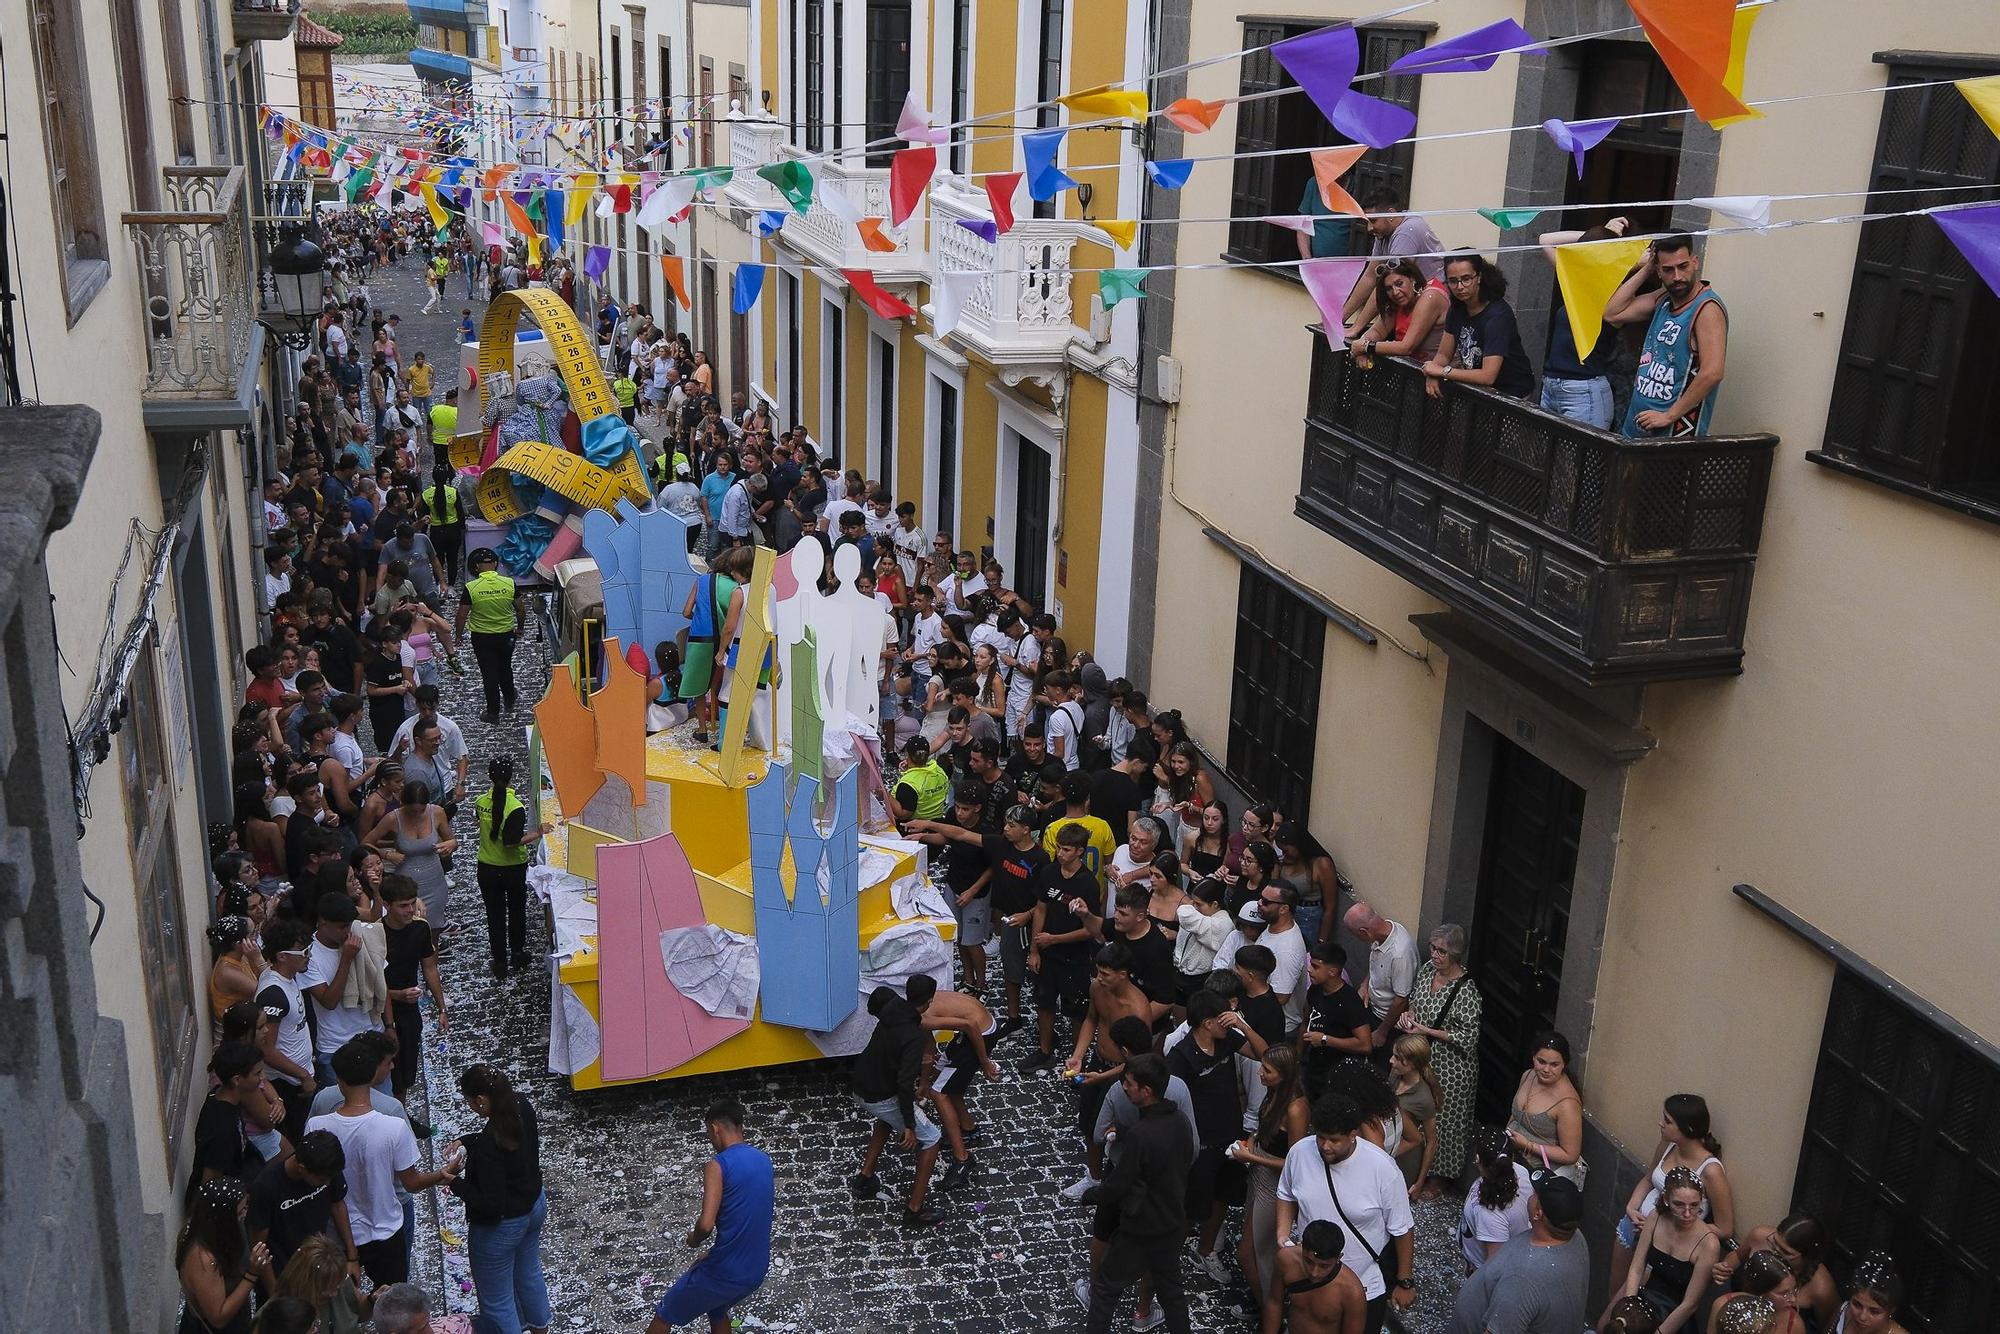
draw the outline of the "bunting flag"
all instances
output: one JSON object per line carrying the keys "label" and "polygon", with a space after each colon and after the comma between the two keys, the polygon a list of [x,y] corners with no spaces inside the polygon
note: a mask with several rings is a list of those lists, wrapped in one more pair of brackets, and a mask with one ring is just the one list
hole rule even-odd
{"label": "bunting flag", "polygon": [[346,200],[351,206],[360,195],[369,189],[373,183],[373,173],[369,168],[363,167],[355,170],[346,180],[343,187]]}
{"label": "bunting flag", "polygon": [[585,275],[591,282],[601,284],[609,268],[611,255],[609,247],[603,246],[592,246],[587,249],[583,269]]}
{"label": "bunting flag", "polygon": [[500,201],[509,220],[515,230],[528,235],[535,235],[535,229],[531,220],[522,206],[512,195],[501,195]]}
{"label": "bunting flag", "polygon": [[760,263],[743,263],[737,265],[733,279],[732,300],[732,311],[737,314],[745,314],[754,306],[760,295],[765,276],[766,266]]}
{"label": "bunting flag", "polygon": [[1604,328],[1603,315],[1608,301],[1643,256],[1649,243],[1643,239],[1619,240],[1557,246],[1554,251],[1554,266],[1579,359],[1588,357],[1594,349]]}
{"label": "bunting flag", "polygon": [[896,136],[912,144],[942,145],[949,142],[950,135],[948,131],[930,128],[931,117],[918,98],[915,88],[907,92],[895,130]]}
{"label": "bunting flag", "polygon": [[1351,26],[1323,29],[1277,43],[1270,51],[1339,132],[1354,141],[1378,149],[1391,146],[1414,131],[1417,116],[1406,108],[1352,89],[1350,85],[1359,68],[1360,55],[1357,34]]}
{"label": "bunting flag", "polygon": [[986,177],[984,184],[998,234],[1006,234],[1014,225],[1013,199],[1024,177],[1022,172],[995,173]]}
{"label": "bunting flag", "polygon": [[678,303],[684,311],[691,310],[691,300],[686,288],[683,262],[681,257],[673,255],[661,255],[659,261],[663,276]]}
{"label": "bunting flag", "polygon": [[915,316],[915,310],[906,302],[882,289],[868,270],[840,270],[856,293],[873,312],[885,319],[900,319]]}
{"label": "bunting flag", "polygon": [[902,148],[893,154],[889,184],[890,218],[893,225],[901,227],[914,211],[936,169],[937,151],[934,146]]}
{"label": "bunting flag", "polygon": [[1021,138],[1022,151],[1029,194],[1033,200],[1047,202],[1063,191],[1076,188],[1078,183],[1057,166],[1054,160],[1066,132],[1064,127],[1026,134]]}
{"label": "bunting flag", "polygon": [[637,215],[637,224],[656,232],[670,220],[673,215],[691,204],[696,191],[696,185],[692,177],[668,177],[662,181],[645,200]]}
{"label": "bunting flag", "polygon": [[1958,80],[1954,85],[1996,137],[2000,137],[2000,74],[1974,79]]}
{"label": "bunting flag", "polygon": [[615,214],[626,214],[632,211],[632,184],[622,178],[614,183],[608,184],[605,188],[611,203],[611,211]]}
{"label": "bunting flag", "polygon": [[483,224],[483,235],[484,243],[488,246],[500,246],[503,242],[503,236],[501,228],[497,223],[489,221]]}
{"label": "bunting flag", "polygon": [[1168,159],[1164,160],[1148,160],[1143,163],[1146,173],[1155,186],[1164,190],[1180,190],[1189,181],[1194,163],[1191,159]]}
{"label": "bunting flag", "polygon": [[1310,156],[1313,170],[1323,203],[1332,213],[1364,216],[1364,211],[1348,192],[1338,184],[1339,178],[1347,173],[1367,150],[1363,144],[1313,150]]}
{"label": "bunting flag", "polygon": [[[1723,85],[1731,95],[1742,101],[1749,40],[1756,21],[1764,11],[1764,6],[1738,8],[1734,15],[1729,63],[1723,78]],[[1762,112],[1754,108],[1749,108],[1746,103],[1746,111],[1741,114],[1722,116],[1711,122],[1712,127],[1719,129],[1739,122],[1761,118]]]}
{"label": "bunting flag", "polygon": [[1110,237],[1120,249],[1130,249],[1136,241],[1139,224],[1137,220],[1123,219],[1097,220],[1092,225]]}
{"label": "bunting flag", "polygon": [[1761,114],[1746,106],[1724,83],[1731,65],[1735,32],[1736,0],[1628,0],[1629,6],[1696,115],[1713,126],[1724,120],[1739,120]]}
{"label": "bunting flag", "polygon": [[1502,53],[1542,50],[1540,43],[1517,22],[1510,18],[1499,21],[1432,45],[1415,50],[1394,62],[1386,72],[1391,75],[1417,75],[1459,72],[1483,72],[1491,69]]}
{"label": "bunting flag", "polygon": [[997,242],[999,231],[998,225],[994,221],[982,219],[959,219],[957,224],[990,244]]}
{"label": "bunting flag", "polygon": [[973,272],[940,271],[931,287],[932,327],[934,337],[941,338],[948,336],[957,326],[965,302],[981,280],[981,275]]}
{"label": "bunting flag", "polygon": [[790,214],[784,209],[762,210],[757,218],[755,226],[757,235],[761,238],[767,238],[779,232]]}
{"label": "bunting flag", "polygon": [[[786,159],[757,168],[756,175],[772,184],[799,215],[808,213],[814,193],[814,180],[804,163],[794,159]],[[710,188],[696,180],[704,194]]]}
{"label": "bunting flag", "polygon": [[539,267],[543,261],[543,239],[540,234],[531,232],[527,237],[530,266]]}
{"label": "bunting flag", "polygon": [[1535,208],[1480,208],[1477,213],[1503,231],[1526,227],[1539,217],[1542,210]]}
{"label": "bunting flag", "polygon": [[1148,116],[1149,104],[1147,95],[1142,91],[1114,89],[1107,85],[1099,86],[1061,96],[1056,100],[1078,116],[1100,119],[1122,119],[1142,121]]}
{"label": "bunting flag", "polygon": [[883,219],[870,217],[862,219],[856,226],[865,248],[872,252],[881,253],[893,253],[898,247],[899,241],[885,233]]}
{"label": "bunting flag", "polygon": [[1725,197],[1701,197],[1693,199],[1691,203],[1760,229],[1770,225],[1772,199],[1767,196],[1729,196]]}
{"label": "bunting flag", "polygon": [[[727,185],[733,179],[733,168],[720,166],[712,166],[694,169],[690,174],[690,178],[694,181],[699,192],[705,198],[712,197],[714,191]],[[808,190],[811,182],[810,173],[806,173]]]}
{"label": "bunting flag", "polygon": [[560,249],[563,245],[566,237],[565,204],[561,195],[553,191],[543,191],[544,199],[545,228],[551,246]]}
{"label": "bunting flag", "polygon": [[491,166],[481,174],[480,181],[484,202],[495,202],[497,183],[519,169],[516,163],[503,163]]}
{"label": "bunting flag", "polygon": [[808,169],[813,173],[815,184],[815,200],[836,217],[848,226],[858,226],[863,216],[862,210],[854,200],[838,188],[828,189],[820,175],[823,164],[816,161]]}
{"label": "bunting flag", "polygon": [[1343,318],[1343,305],[1370,261],[1366,256],[1315,259],[1304,261],[1299,267],[1299,275],[1321,314],[1323,331],[1330,348],[1337,351],[1346,346]]}
{"label": "bunting flag", "polygon": [[589,200],[600,179],[595,173],[583,172],[573,178],[564,211],[564,225],[573,228],[581,221],[588,206]]}
{"label": "bunting flag", "polygon": [[1979,274],[1996,295],[2000,297],[2000,202],[1976,207],[1938,212],[1931,215],[1967,261]]}
{"label": "bunting flag", "polygon": [[1098,271],[1099,296],[1105,310],[1109,311],[1123,300],[1140,298],[1144,295],[1143,283],[1148,271],[1143,269],[1106,268]]}
{"label": "bunting flag", "polygon": [[1542,122],[1544,130],[1560,149],[1572,153],[1577,177],[1582,178],[1585,155],[1619,125],[1621,117],[1610,117],[1596,120],[1569,122],[1553,119]]}
{"label": "bunting flag", "polygon": [[1197,135],[1212,129],[1225,104],[1223,101],[1204,101],[1192,98],[1181,98],[1170,104],[1163,113],[1167,119],[1188,134]]}

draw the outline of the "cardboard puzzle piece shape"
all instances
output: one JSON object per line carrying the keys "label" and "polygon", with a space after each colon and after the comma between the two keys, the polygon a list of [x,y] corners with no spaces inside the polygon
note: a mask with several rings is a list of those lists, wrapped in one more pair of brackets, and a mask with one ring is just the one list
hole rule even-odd
{"label": "cardboard puzzle piece shape", "polygon": [[598,769],[596,727],[590,710],[580,701],[573,663],[567,661],[553,669],[547,691],[534,710],[542,742],[543,759],[556,787],[557,801],[564,817],[575,818],[601,787],[602,776]]}
{"label": "cardboard puzzle piece shape", "polygon": [[625,660],[619,640],[607,639],[604,644],[605,686],[590,697],[595,730],[596,764],[605,774],[615,774],[626,780],[633,806],[644,804],[646,783],[645,679]]}
{"label": "cardboard puzzle piece shape", "polygon": [[543,783],[546,769],[541,730],[538,725],[530,725],[527,729],[528,752],[526,781],[519,794],[527,809],[527,823],[529,828],[538,828],[542,823],[542,803]]}
{"label": "cardboard puzzle piece shape", "polygon": [[738,787],[742,776],[744,746],[765,655],[773,647],[769,601],[775,555],[768,547],[758,547],[739,622],[733,665],[728,668],[730,679],[729,698],[732,702],[721,741],[719,773],[726,786]]}
{"label": "cardboard puzzle piece shape", "polygon": [[682,610],[699,577],[689,559],[686,539],[691,524],[683,517],[660,509],[641,511],[622,500],[615,517],[606,511],[588,511],[583,517],[584,546],[598,565],[604,593],[606,634],[639,646],[650,658],[660,643],[672,641],[690,624]]}
{"label": "cardboard puzzle piece shape", "polygon": [[628,785],[622,776],[601,772],[601,787],[572,823],[586,825],[622,841],[633,841],[644,836],[640,831],[635,808]]}
{"label": "cardboard puzzle piece shape", "polygon": [[760,968],[760,999],[765,1020],[812,1030],[832,1029],[850,1014],[857,1004],[859,974],[858,829],[854,816],[856,778],[852,768],[830,789],[832,828],[823,834],[812,817],[822,790],[820,782],[801,775],[793,787],[785,766],[773,765],[763,781],[750,790],[753,842],[781,819],[793,866],[792,884],[787,887],[782,866],[760,866],[752,855],[752,885]]}
{"label": "cardboard puzzle piece shape", "polygon": [[820,697],[816,634],[810,627],[805,627],[800,639],[791,646],[791,670],[787,679],[791,710],[791,752],[793,768],[801,774],[817,779],[822,777],[824,741],[824,704]]}
{"label": "cardboard puzzle piece shape", "polygon": [[677,839],[670,834],[634,843],[608,844],[598,848],[599,986],[602,1076],[608,1080],[641,1079],[663,1074],[748,1029],[750,1021],[715,1017],[677,990],[667,975],[660,947],[660,933],[673,928],[701,926],[706,920],[694,871]]}

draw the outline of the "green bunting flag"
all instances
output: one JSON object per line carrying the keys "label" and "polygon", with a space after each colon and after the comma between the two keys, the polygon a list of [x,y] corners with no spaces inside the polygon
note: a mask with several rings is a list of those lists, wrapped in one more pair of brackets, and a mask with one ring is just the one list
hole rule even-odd
{"label": "green bunting flag", "polygon": [[1125,299],[1136,299],[1144,296],[1143,285],[1148,270],[1108,268],[1098,272],[1099,294],[1105,309],[1109,310]]}
{"label": "green bunting flag", "polygon": [[1531,208],[1482,208],[1478,210],[1480,215],[1504,231],[1528,226],[1537,218],[1542,210]]}
{"label": "green bunting flag", "polygon": [[370,188],[374,175],[372,168],[362,167],[352,172],[343,183],[343,187],[346,201],[351,205],[365,192]]}
{"label": "green bunting flag", "polygon": [[[757,168],[756,175],[772,184],[788,201],[796,213],[804,216],[809,210],[814,188],[813,178],[803,162],[791,158]],[[710,188],[710,183],[704,179],[702,189]]]}

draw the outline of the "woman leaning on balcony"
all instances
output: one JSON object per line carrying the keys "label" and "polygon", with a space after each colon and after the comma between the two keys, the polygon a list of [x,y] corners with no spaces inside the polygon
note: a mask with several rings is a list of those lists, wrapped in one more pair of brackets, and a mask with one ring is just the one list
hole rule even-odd
{"label": "woman leaning on balcony", "polygon": [[1452,300],[1441,343],[1422,370],[1429,379],[1425,389],[1432,398],[1440,397],[1443,380],[1479,385],[1516,398],[1526,398],[1535,389],[1535,376],[1511,306],[1503,299],[1508,285],[1502,272],[1476,251],[1457,251],[1447,259],[1444,278]]}
{"label": "woman leaning on balcony", "polygon": [[1444,320],[1451,302],[1444,282],[1426,278],[1415,259],[1403,258],[1392,263],[1386,261],[1376,264],[1376,309],[1380,312],[1371,326],[1354,345],[1351,355],[1356,367],[1371,369],[1377,356],[1401,356],[1429,360],[1435,355],[1444,333]]}

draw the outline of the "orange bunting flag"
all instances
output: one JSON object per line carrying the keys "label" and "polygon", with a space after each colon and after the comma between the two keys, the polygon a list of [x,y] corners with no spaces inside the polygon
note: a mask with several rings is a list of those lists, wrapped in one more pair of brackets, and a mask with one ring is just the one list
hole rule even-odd
{"label": "orange bunting flag", "polygon": [[502,194],[499,198],[509,219],[516,230],[532,237],[537,234],[533,223],[522,206],[509,195]]}
{"label": "orange bunting flag", "polygon": [[1358,144],[1313,151],[1310,156],[1313,169],[1323,203],[1333,213],[1360,216],[1365,212],[1347,191],[1337,182],[1367,152],[1367,146]]}
{"label": "orange bunting flag", "polygon": [[1630,8],[1696,114],[1710,124],[1757,114],[1726,86],[1735,31],[1736,0],[1628,0]]}
{"label": "orange bunting flag", "polygon": [[890,253],[896,250],[898,242],[884,233],[884,219],[869,217],[860,219],[856,225],[865,247],[872,252],[883,253]]}
{"label": "orange bunting flag", "polygon": [[885,319],[895,319],[914,317],[916,311],[908,303],[881,288],[871,273],[865,270],[840,270],[858,296],[878,315]]}
{"label": "orange bunting flag", "polygon": [[480,181],[483,193],[483,199],[487,202],[493,202],[496,197],[496,187],[499,182],[516,169],[516,164],[498,164],[488,168],[482,173]]}
{"label": "orange bunting flag", "polygon": [[1162,113],[1173,123],[1189,134],[1200,134],[1212,129],[1225,104],[1223,101],[1204,101],[1192,98],[1183,98],[1172,102]]}
{"label": "orange bunting flag", "polygon": [[661,269],[665,280],[683,310],[691,310],[691,300],[685,286],[684,262],[680,256],[670,255],[662,255],[659,260]]}

